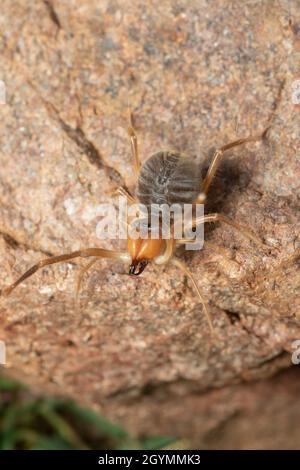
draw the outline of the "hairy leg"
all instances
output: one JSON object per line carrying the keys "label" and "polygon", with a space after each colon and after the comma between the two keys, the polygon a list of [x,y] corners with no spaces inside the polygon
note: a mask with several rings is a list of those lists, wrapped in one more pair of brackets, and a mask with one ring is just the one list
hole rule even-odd
{"label": "hairy leg", "polygon": [[172,239],[166,239],[165,242],[165,249],[163,253],[157,256],[154,260],[155,264],[162,265],[162,264],[166,264],[171,258],[172,257],[175,245],[175,243],[174,239],[170,238]]}
{"label": "hairy leg", "polygon": [[82,281],[84,274],[100,259],[98,258],[93,258],[91,261],[80,270],[77,276],[75,292],[74,300],[75,306],[75,311],[78,312],[79,312],[79,307],[80,307],[79,303],[79,299],[80,289]]}
{"label": "hairy leg", "polygon": [[[237,230],[243,235],[247,238],[253,241],[257,244],[263,248],[271,248],[264,244],[262,240],[253,233],[246,227],[236,222],[223,214],[217,213],[213,213],[211,214],[207,214],[201,217],[194,219],[192,226],[195,227],[200,224],[211,222],[223,222],[226,224],[231,226]],[[183,244],[183,241],[179,241],[179,244]]]}
{"label": "hairy leg", "polygon": [[212,334],[215,335],[215,331],[212,322],[210,314],[208,308],[197,283],[193,275],[184,262],[180,260],[177,258],[172,258],[171,261],[174,265],[178,267],[184,274],[186,274],[192,283],[194,288],[196,291],[200,301],[203,307],[204,312],[206,317]]}
{"label": "hairy leg", "polygon": [[127,252],[120,252],[112,250],[108,250],[99,248],[87,248],[80,250],[67,254],[65,254],[44,259],[34,265],[28,270],[12,284],[4,288],[0,291],[0,295],[9,295],[17,286],[36,272],[45,266],[57,263],[63,262],[67,262],[73,259],[80,257],[88,257],[107,258],[120,260],[129,262],[130,258]]}
{"label": "hairy leg", "polygon": [[138,147],[138,143],[137,136],[134,129],[132,112],[129,112],[129,121],[128,134],[130,138],[131,150],[132,158],[135,171],[137,177],[138,177],[140,169],[140,161]]}
{"label": "hairy leg", "polygon": [[113,192],[117,194],[118,194],[127,198],[130,203],[134,203],[133,204],[138,202],[136,198],[125,188],[121,186],[119,187]]}
{"label": "hairy leg", "polygon": [[235,147],[251,142],[258,141],[264,138],[269,128],[266,128],[263,133],[257,136],[251,136],[247,138],[239,139],[235,141],[229,143],[216,150],[213,156],[211,163],[207,172],[206,176],[203,181],[202,186],[200,197],[200,200],[203,200],[203,195],[206,195],[213,179],[226,151]]}

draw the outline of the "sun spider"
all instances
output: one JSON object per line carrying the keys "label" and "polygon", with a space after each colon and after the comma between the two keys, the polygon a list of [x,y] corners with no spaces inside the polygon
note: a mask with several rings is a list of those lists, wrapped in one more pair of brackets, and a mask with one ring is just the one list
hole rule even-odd
{"label": "sun spider", "polygon": [[[182,204],[188,203],[195,204],[204,202],[212,181],[226,151],[243,144],[262,139],[266,134],[267,128],[261,135],[240,139],[227,144],[216,150],[204,179],[201,178],[202,167],[191,159],[169,151],[161,151],[152,155],[141,165],[139,155],[137,137],[134,129],[132,115],[130,112],[130,124],[128,130],[130,139],[132,159],[137,180],[137,185],[135,197],[124,187],[118,188],[118,192],[127,198],[129,203],[134,203],[138,201],[148,206],[154,203],[160,204],[164,203],[169,204],[175,203]],[[66,254],[55,256],[42,260],[33,266],[13,283],[2,290],[2,294],[8,295],[21,283],[42,267],[56,263],[65,262],[80,257],[93,259],[79,272],[76,285],[76,299],[78,296],[83,275],[99,258],[108,258],[123,261],[129,263],[129,275],[140,275],[151,260],[158,265],[164,265],[170,262],[182,270],[192,282],[201,303],[210,328],[213,332],[213,326],[207,306],[194,277],[184,262],[174,255],[176,250],[185,243],[194,243],[193,239],[184,239],[142,238],[134,239],[128,236],[127,245],[127,251],[119,251],[97,248],[87,248]],[[246,228],[221,213],[212,213],[193,219],[193,227],[203,223],[221,221],[239,230],[242,234],[260,245],[265,246],[259,238]]]}

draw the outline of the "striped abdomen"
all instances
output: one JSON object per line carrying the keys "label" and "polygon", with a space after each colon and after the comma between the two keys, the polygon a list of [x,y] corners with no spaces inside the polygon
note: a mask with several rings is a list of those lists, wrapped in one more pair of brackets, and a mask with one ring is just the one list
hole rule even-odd
{"label": "striped abdomen", "polygon": [[194,161],[177,153],[168,151],[161,151],[154,154],[142,165],[138,181],[136,194],[140,202],[148,206],[151,204],[186,204],[191,203],[198,197],[201,187],[201,166]]}

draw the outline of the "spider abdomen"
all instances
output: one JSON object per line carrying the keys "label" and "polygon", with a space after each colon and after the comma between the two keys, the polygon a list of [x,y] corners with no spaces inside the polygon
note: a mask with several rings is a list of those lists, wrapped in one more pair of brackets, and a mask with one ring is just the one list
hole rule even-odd
{"label": "spider abdomen", "polygon": [[148,158],[141,168],[137,186],[136,194],[140,202],[148,207],[152,204],[179,204],[181,205],[191,203],[196,199],[200,192],[201,188],[201,167],[197,162],[178,153],[169,151],[159,151]]}

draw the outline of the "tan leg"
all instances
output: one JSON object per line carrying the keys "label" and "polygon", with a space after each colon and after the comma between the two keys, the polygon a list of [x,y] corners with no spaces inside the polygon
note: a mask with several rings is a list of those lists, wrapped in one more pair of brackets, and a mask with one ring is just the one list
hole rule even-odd
{"label": "tan leg", "polygon": [[[211,251],[227,260],[229,260],[237,265],[241,266],[241,263],[236,260],[233,261],[232,257],[229,255],[229,251],[228,248],[220,247],[220,246],[216,244],[206,240],[205,243],[201,249],[203,250],[207,250]],[[196,240],[192,239],[178,239],[180,240],[176,240],[176,245],[180,247],[187,244],[194,244]]]}
{"label": "tan leg", "polygon": [[175,244],[174,243],[174,239],[170,238],[172,239],[166,239],[165,242],[165,251],[154,259],[155,264],[162,265],[162,264],[166,264],[170,259],[172,257]]}
{"label": "tan leg", "polygon": [[[248,228],[234,221],[228,217],[223,214],[217,213],[211,213],[213,214],[208,214],[201,217],[195,219],[193,223],[193,228],[197,225],[209,222],[219,222],[217,221],[223,222],[233,227],[246,237],[259,245],[263,248],[270,248],[262,242],[262,240],[251,232]],[[178,244],[182,244],[186,242],[184,238],[183,240],[177,241]]]}
{"label": "tan leg", "polygon": [[85,266],[80,270],[77,276],[75,294],[74,299],[75,307],[75,311],[78,312],[79,312],[80,308],[79,301],[79,297],[80,289],[83,277],[86,272],[99,260],[98,258],[94,258]]}
{"label": "tan leg", "polygon": [[189,243],[192,244],[196,241],[195,240],[194,238],[183,238],[181,239],[176,239],[176,245],[184,245]]}
{"label": "tan leg", "polygon": [[136,198],[125,188],[121,186],[116,189],[115,193],[123,196],[127,198],[129,202],[133,203],[133,204],[138,202]]}
{"label": "tan leg", "polygon": [[0,291],[0,295],[9,295],[17,286],[36,272],[45,266],[61,262],[66,262],[79,257],[88,257],[107,258],[120,260],[125,261],[130,261],[130,257],[127,252],[121,252],[109,250],[98,248],[88,248],[86,249],[80,250],[67,254],[52,257],[42,260],[33,266],[22,275],[19,279],[9,286],[4,288]]}
{"label": "tan leg", "polygon": [[136,134],[134,129],[133,122],[133,117],[131,112],[129,112],[129,123],[128,132],[130,139],[131,147],[131,151],[134,167],[136,174],[137,178],[138,177],[140,169],[140,162],[138,148],[138,142]]}
{"label": "tan leg", "polygon": [[172,258],[171,262],[185,273],[191,281],[196,291],[200,301],[203,307],[204,312],[208,322],[208,324],[212,334],[215,335],[215,331],[212,322],[210,314],[208,308],[200,290],[198,284],[197,284],[195,279],[191,272],[188,268],[185,263],[177,258]]}
{"label": "tan leg", "polygon": [[202,185],[201,193],[207,194],[209,188],[218,168],[219,168],[221,162],[225,152],[230,149],[250,142],[258,141],[264,138],[269,128],[267,128],[263,133],[258,136],[252,136],[247,138],[239,139],[227,144],[216,150],[214,154],[210,165],[205,178]]}

